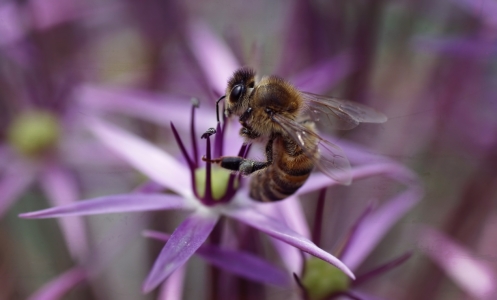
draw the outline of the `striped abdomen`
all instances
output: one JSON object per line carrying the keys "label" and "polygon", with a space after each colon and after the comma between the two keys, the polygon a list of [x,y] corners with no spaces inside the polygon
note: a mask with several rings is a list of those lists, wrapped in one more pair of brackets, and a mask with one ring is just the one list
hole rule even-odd
{"label": "striped abdomen", "polygon": [[313,169],[314,165],[313,160],[308,157],[291,139],[279,137],[273,143],[272,164],[266,168],[252,175],[250,186],[250,195],[253,199],[264,202],[278,201],[288,197],[297,191],[305,182]]}

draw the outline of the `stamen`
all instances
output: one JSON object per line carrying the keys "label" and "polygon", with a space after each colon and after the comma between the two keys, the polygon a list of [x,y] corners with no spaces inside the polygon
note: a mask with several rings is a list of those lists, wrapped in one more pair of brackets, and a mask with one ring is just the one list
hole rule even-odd
{"label": "stamen", "polygon": [[[206,181],[205,192],[203,197],[203,201],[208,202],[204,204],[211,204],[214,202],[214,198],[212,192],[212,188],[211,183],[212,179],[211,175],[211,163],[207,163],[206,166]],[[207,144],[206,153],[206,157],[207,161],[211,161],[211,153],[210,136],[216,133],[217,132],[213,128],[209,128],[201,137],[202,139],[206,139]]]}
{"label": "stamen", "polygon": [[187,162],[188,165],[192,173],[194,172],[195,166],[193,162],[189,156],[183,143],[175,127],[171,121],[171,128],[172,130],[177,143],[180,147],[180,149]]}
{"label": "stamen", "polygon": [[[218,124],[220,122],[219,115],[219,102],[225,98],[226,96],[224,95],[220,97],[216,102],[216,114]],[[223,106],[223,116],[224,114],[224,104]]]}
{"label": "stamen", "polygon": [[199,166],[198,155],[198,149],[196,141],[195,124],[195,109],[199,107],[199,102],[196,98],[192,98],[191,101],[192,101],[191,118],[191,123],[190,127],[191,131],[191,137],[193,149],[193,156],[195,167],[196,168],[200,167]]}
{"label": "stamen", "polygon": [[214,147],[214,157],[221,157],[222,155],[223,143],[224,127],[224,125],[222,129],[220,123],[217,123],[216,130],[218,134],[215,136]]}

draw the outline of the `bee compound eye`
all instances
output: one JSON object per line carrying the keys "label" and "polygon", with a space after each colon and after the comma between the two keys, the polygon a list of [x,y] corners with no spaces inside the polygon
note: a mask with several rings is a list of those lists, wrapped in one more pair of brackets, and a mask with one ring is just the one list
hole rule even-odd
{"label": "bee compound eye", "polygon": [[239,85],[234,86],[230,94],[230,101],[232,102],[236,102],[240,99],[244,89],[243,85],[237,84]]}

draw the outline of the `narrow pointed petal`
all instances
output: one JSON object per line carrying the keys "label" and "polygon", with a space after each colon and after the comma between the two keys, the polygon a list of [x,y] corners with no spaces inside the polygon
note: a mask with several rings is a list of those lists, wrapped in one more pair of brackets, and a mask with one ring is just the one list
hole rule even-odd
{"label": "narrow pointed petal", "polygon": [[213,229],[220,216],[210,214],[204,211],[197,211],[180,224],[173,233],[156,260],[142,287],[144,293],[150,292],[160,284],[178,268],[182,266],[197,250],[205,241]]}
{"label": "narrow pointed petal", "polygon": [[[289,227],[308,238],[310,237],[310,231],[303,213],[303,210],[297,197],[292,196],[283,201],[277,202],[272,205],[261,204],[257,206],[259,210],[269,216],[271,216],[285,223]],[[300,250],[288,244],[276,239],[272,239],[273,244],[277,250],[288,269],[292,273],[301,274],[301,270],[303,265],[303,257]]]}
{"label": "narrow pointed petal", "polygon": [[[209,263],[234,274],[258,282],[271,284],[284,287],[290,285],[289,277],[285,272],[266,261],[250,253],[221,248],[214,245],[202,245],[195,254],[197,254]],[[170,237],[169,235],[161,232],[153,231],[145,231],[143,235],[149,237],[163,241],[168,241]]]}
{"label": "narrow pointed petal", "polygon": [[51,218],[69,216],[94,215],[98,214],[130,212],[175,209],[192,209],[193,205],[181,197],[176,195],[160,194],[122,194],[103,197],[80,201],[70,204],[38,211],[20,214],[20,218]]}
{"label": "narrow pointed petal", "polygon": [[375,211],[366,216],[358,227],[355,233],[351,238],[347,250],[343,254],[341,258],[351,269],[356,269],[372,251],[384,236],[398,220],[404,216],[414,205],[418,203],[422,196],[422,191],[417,188],[413,188],[406,191],[395,197]]}
{"label": "narrow pointed petal", "polygon": [[239,208],[237,209],[225,209],[224,213],[229,216],[257,229],[273,237],[302,250],[303,251],[315,256],[333,265],[355,280],[355,277],[348,267],[337,258],[318,247],[307,238],[289,228],[282,223],[263,214],[252,208]]}
{"label": "narrow pointed petal", "polygon": [[284,272],[282,270],[252,254],[221,248],[209,245],[205,245],[198,250],[199,255],[211,264],[245,278],[255,281],[274,285],[284,287],[289,285],[289,276]]}
{"label": "narrow pointed petal", "polygon": [[[70,173],[55,164],[54,164],[45,168],[43,175],[40,179],[42,187],[46,195],[53,206],[70,205],[75,203],[79,198],[77,190],[77,186],[75,180]],[[77,217],[58,219],[68,247],[71,253],[74,258],[80,258],[88,251],[88,246],[87,235],[83,219]]]}
{"label": "narrow pointed petal", "polygon": [[[409,185],[415,184],[416,178],[412,172],[404,167],[394,163],[385,162],[381,163],[378,163],[358,166],[351,169],[352,180],[358,180],[372,176],[381,175],[389,177],[401,183]],[[339,184],[338,182],[321,173],[312,173],[310,178],[306,182],[294,195],[300,195]]]}
{"label": "narrow pointed petal", "polygon": [[488,264],[485,258],[480,259],[472,253],[460,246],[440,232],[430,228],[425,227],[420,230],[419,240],[420,244],[420,249],[427,255],[464,291],[476,299],[496,299],[497,295],[497,277],[495,273]]}
{"label": "narrow pointed petal", "polygon": [[[78,101],[86,107],[96,109],[100,111],[111,112],[122,114],[140,119],[167,127],[172,121],[182,131],[188,131],[190,124],[185,121],[185,116],[189,115],[192,106],[189,98],[163,94],[159,94],[132,89],[122,89],[91,85],[81,85],[77,91]],[[212,126],[215,119],[212,109],[203,109],[202,105],[201,109],[197,110],[196,127],[204,129]]]}
{"label": "narrow pointed petal", "polygon": [[35,170],[26,165],[18,163],[14,163],[7,166],[2,178],[0,178],[0,217],[4,214],[10,206],[28,187],[33,181],[35,177]]}
{"label": "narrow pointed petal", "polygon": [[103,121],[94,119],[88,124],[93,133],[106,145],[124,158],[127,162],[153,180],[159,183],[181,195],[189,198],[192,194],[190,187],[190,175],[188,169],[167,153],[142,139]]}
{"label": "narrow pointed petal", "polygon": [[45,285],[34,294],[29,297],[28,300],[53,300],[62,299],[65,294],[82,282],[87,279],[87,274],[83,268],[78,267],[70,270],[60,275],[56,278]]}
{"label": "narrow pointed petal", "polygon": [[184,299],[183,295],[184,279],[185,279],[186,267],[182,266],[177,269],[174,273],[172,273],[168,280],[163,283],[157,300],[180,300]]}
{"label": "narrow pointed petal", "polygon": [[349,74],[352,72],[353,68],[352,58],[348,53],[343,53],[336,56],[329,60],[314,65],[295,76],[290,81],[301,90],[318,94],[322,94],[329,90],[332,87],[336,85]]}
{"label": "narrow pointed petal", "polygon": [[214,32],[209,29],[208,25],[199,21],[189,23],[190,25],[187,37],[191,47],[191,49],[204,73],[206,78],[209,80],[212,87],[218,95],[224,95],[227,82],[230,77],[236,69],[240,67],[240,64],[227,45]]}

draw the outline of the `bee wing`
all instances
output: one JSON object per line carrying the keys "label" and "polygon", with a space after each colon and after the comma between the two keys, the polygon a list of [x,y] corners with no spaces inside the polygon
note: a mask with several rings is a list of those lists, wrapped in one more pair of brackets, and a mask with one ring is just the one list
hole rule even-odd
{"label": "bee wing", "polygon": [[317,168],[329,177],[343,184],[349,185],[351,182],[350,164],[342,149],[338,146],[326,140],[321,137],[311,129],[306,127],[303,123],[292,120],[277,114],[276,114],[271,118],[281,126],[286,133],[293,139],[309,158],[313,159],[315,167]]}
{"label": "bee wing", "polygon": [[382,123],[387,121],[387,117],[383,114],[367,106],[357,103],[332,97],[323,96],[306,92],[301,92],[302,96],[307,107],[306,111],[314,122],[328,122],[333,128],[346,130],[354,128],[360,123]]}

